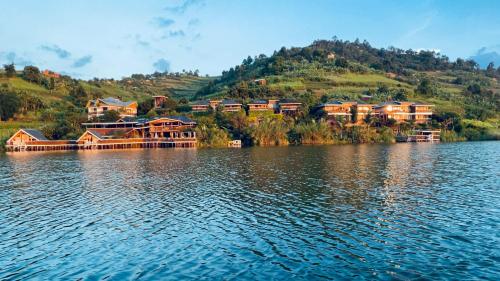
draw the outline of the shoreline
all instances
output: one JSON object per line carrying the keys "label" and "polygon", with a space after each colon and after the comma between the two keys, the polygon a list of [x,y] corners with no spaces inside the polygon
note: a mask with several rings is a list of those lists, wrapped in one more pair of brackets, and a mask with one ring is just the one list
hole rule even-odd
{"label": "shoreline", "polygon": [[433,145],[440,144],[474,142],[489,142],[500,141],[500,139],[484,139],[480,140],[464,140],[450,141],[428,142],[378,142],[356,143],[323,143],[291,144],[265,145],[257,145],[243,146],[238,148],[225,146],[205,146],[169,148],[134,148],[112,149],[93,149],[57,150],[35,151],[8,151],[4,148],[0,148],[0,155],[13,155],[36,154],[52,153],[87,152],[97,153],[98,152],[115,152],[119,151],[162,150],[201,150],[224,149],[238,149],[261,148],[272,148],[297,147],[334,146],[363,145],[385,145],[408,144],[420,145],[421,144],[429,144]]}

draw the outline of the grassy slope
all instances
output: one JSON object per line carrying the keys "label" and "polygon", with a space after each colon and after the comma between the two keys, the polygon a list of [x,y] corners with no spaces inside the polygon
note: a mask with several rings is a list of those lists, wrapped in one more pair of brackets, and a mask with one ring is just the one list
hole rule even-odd
{"label": "grassy slope", "polygon": [[[133,82],[138,85],[130,85],[122,81],[105,82],[101,82],[97,85],[91,82],[79,81],[88,93],[100,93],[104,97],[120,97],[124,100],[134,100],[141,101],[155,94],[167,95],[176,98],[184,97],[189,98],[193,96],[195,92],[205,85],[213,78],[197,77],[161,77],[149,82],[143,81]],[[57,83],[56,89],[51,91],[37,84],[26,81],[19,77],[10,78],[0,77],[0,87],[17,92],[25,92],[40,98],[49,108],[56,102],[65,102],[69,92],[68,87],[62,82]],[[38,113],[34,112],[23,116],[18,115],[15,121],[0,122],[0,144],[4,141],[20,128],[31,128],[38,129],[45,125],[45,122],[36,121]]]}
{"label": "grassy slope", "polygon": [[[408,99],[412,101],[423,102],[427,102],[435,105],[435,111],[450,111],[455,112],[461,115],[465,113],[462,102],[465,85],[458,85],[454,83],[455,79],[465,73],[451,71],[443,72],[439,71],[419,72],[414,73],[415,77],[407,77],[389,78],[385,73],[378,71],[362,74],[349,72],[341,74],[316,69],[305,64],[301,68],[278,75],[271,75],[264,77],[256,77],[266,79],[271,90],[280,90],[291,95],[308,91],[313,92],[318,98],[325,94],[336,98],[357,100],[368,90],[375,90],[381,86],[385,86],[390,89],[397,89],[404,88],[408,93]],[[432,79],[437,85],[438,91],[447,94],[434,97],[427,97],[415,93],[416,86],[404,81],[408,81],[417,77],[424,77],[424,76]],[[489,119],[484,122],[468,120],[464,122],[473,124],[477,127],[484,127],[492,130],[498,135],[500,135],[500,120],[497,114],[496,118]],[[486,77],[483,75],[477,75],[477,79],[485,81],[490,85],[486,88],[495,92],[500,92],[500,84],[494,79]],[[217,91],[206,96],[207,97],[212,97],[216,96],[223,97],[227,94],[228,86],[221,86]],[[311,79],[312,78],[318,77],[322,79]]]}
{"label": "grassy slope", "polygon": [[105,88],[108,92],[119,91],[121,95],[125,97],[129,96],[139,100],[147,96],[156,95],[166,95],[177,99],[184,98],[191,98],[200,89],[214,78],[187,76],[183,76],[181,77],[160,77],[153,79],[136,80],[130,81],[127,80],[116,83],[110,85],[104,82],[101,88]]}
{"label": "grassy slope", "polygon": [[[413,91],[417,86],[404,82],[410,77],[403,77],[397,80],[386,77],[385,73],[376,71],[364,74],[354,73],[349,72],[342,74],[316,69],[305,64],[302,69],[296,69],[292,72],[286,72],[281,75],[273,75],[259,78],[266,78],[269,88],[273,90],[282,90],[289,93],[298,93],[310,91],[319,97],[323,95],[340,96],[351,99],[358,99],[366,91],[370,89],[374,90],[381,86],[385,86],[391,89],[405,88],[409,94],[409,99],[413,101],[429,102],[436,105],[436,111],[453,111],[463,115],[464,110],[462,105],[456,101],[460,100],[465,86],[452,83],[461,73],[436,71],[432,72],[418,72],[414,74],[420,77],[425,76],[430,77],[437,83],[439,91],[447,93],[448,97],[428,97],[420,96]],[[152,95],[168,95],[177,99],[182,98],[191,99],[196,92],[214,78],[186,76],[177,77],[173,76],[165,76],[152,79],[111,81],[100,81],[99,83],[79,81],[89,93],[101,93],[104,97],[113,96],[119,96],[126,100],[136,100],[140,101]],[[64,101],[69,91],[64,86],[59,85],[56,90],[50,91],[38,85],[24,81],[20,78],[0,78],[0,85],[18,91],[25,91],[38,96],[48,103],[56,101]],[[0,123],[0,136],[8,134],[20,127],[31,127],[36,128],[40,126],[39,122],[28,123],[16,122]],[[476,125],[491,128],[499,132],[499,118],[493,118]],[[227,95],[228,86],[223,86],[216,91],[203,98],[222,97]],[[500,92],[500,85],[496,80],[482,76],[479,79],[487,79],[490,85],[489,89],[496,92]],[[322,79],[310,79],[318,77]]]}

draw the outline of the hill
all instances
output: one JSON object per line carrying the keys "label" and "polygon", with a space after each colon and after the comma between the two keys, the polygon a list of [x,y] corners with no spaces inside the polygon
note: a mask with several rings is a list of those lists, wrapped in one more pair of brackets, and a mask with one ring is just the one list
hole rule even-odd
{"label": "hill", "polygon": [[8,110],[0,109],[0,120],[11,119],[7,122],[0,122],[0,140],[4,139],[20,127],[40,128],[57,122],[58,114],[60,118],[68,117],[67,112],[74,112],[79,115],[80,120],[84,118],[84,105],[87,100],[98,97],[118,97],[124,100],[135,100],[146,104],[155,95],[165,95],[175,99],[190,98],[200,89],[214,79],[209,77],[200,77],[194,73],[156,73],[149,75],[137,74],[119,80],[109,79],[96,79],[87,81],[74,79],[68,76],[46,77],[36,68],[30,67],[30,71],[13,72],[9,75],[4,71],[0,73],[0,103],[3,95],[11,94],[14,98],[11,105],[7,105],[9,100],[3,101],[4,107],[17,109],[9,114]]}
{"label": "hill", "polygon": [[[336,99],[358,99],[362,96],[372,96],[372,101],[377,102],[394,99],[397,94],[411,99],[436,103],[464,114],[468,111],[473,118],[474,105],[489,111],[486,115],[494,118],[498,113],[500,86],[500,68],[489,73],[480,69],[475,61],[459,59],[451,63],[447,57],[428,51],[415,52],[411,50],[389,49],[375,49],[366,42],[333,40],[334,41],[317,41],[308,47],[300,48],[281,49],[269,57],[262,55],[245,59],[242,63],[223,72],[221,77],[216,79],[197,93],[196,98],[216,96],[227,96],[235,98],[247,99],[284,96],[300,98],[306,94],[311,98]],[[469,86],[480,87],[481,101],[469,102]],[[255,83],[255,79],[265,79],[266,85]],[[419,88],[423,82],[426,89]]]}
{"label": "hill", "polygon": [[[290,98],[300,100],[304,105],[303,118],[287,122],[290,130],[281,132],[285,135],[293,131],[294,126],[315,118],[312,112],[316,105],[331,100],[350,100],[374,103],[396,100],[406,100],[435,104],[433,127],[456,131],[456,137],[463,139],[481,139],[499,136],[500,78],[500,68],[495,69],[492,65],[483,71],[475,61],[459,59],[451,61],[446,56],[430,51],[403,50],[395,48],[381,49],[372,47],[368,42],[335,40],[318,40],[305,47],[281,48],[270,56],[262,55],[247,58],[218,77],[200,77],[194,72],[174,73],[136,74],[119,80],[108,79],[78,80],[65,76],[56,79],[40,76],[38,69],[25,68],[22,73],[6,73],[0,74],[0,91],[13,93],[21,101],[12,121],[0,125],[10,129],[31,124],[35,127],[53,122],[65,130],[46,131],[54,137],[74,137],[78,132],[85,102],[91,98],[112,96],[138,101],[140,114],[175,114],[185,112],[188,100],[215,98],[232,98],[244,101],[261,98]],[[216,121],[204,119],[213,131],[206,134],[237,137],[245,132],[249,135],[246,125],[239,124],[238,134],[232,131],[229,118],[225,124],[220,117],[212,116]],[[153,112],[147,105],[152,95],[166,95],[177,101],[169,105],[169,110],[162,112]]]}

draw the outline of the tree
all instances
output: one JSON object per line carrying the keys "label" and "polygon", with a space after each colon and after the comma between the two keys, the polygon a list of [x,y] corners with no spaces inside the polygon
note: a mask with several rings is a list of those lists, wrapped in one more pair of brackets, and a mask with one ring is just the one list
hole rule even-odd
{"label": "tree", "polygon": [[172,99],[166,99],[163,104],[162,107],[164,109],[170,111],[174,111],[177,107],[178,105],[176,101]]}
{"label": "tree", "polygon": [[335,66],[338,67],[343,68],[347,68],[349,65],[348,61],[344,58],[337,58],[335,61]]}
{"label": "tree", "polygon": [[26,66],[23,71],[23,78],[28,81],[35,83],[39,83],[41,78],[40,71],[37,67],[33,66]]}
{"label": "tree", "polygon": [[80,107],[84,107],[88,100],[88,96],[84,88],[79,84],[75,87],[72,87],[69,93],[69,94],[71,101],[75,106]]}
{"label": "tree", "polygon": [[253,60],[251,56],[248,56],[246,60],[245,58],[242,63],[243,65],[247,66],[252,64]]}
{"label": "tree", "polygon": [[453,130],[457,132],[457,133],[461,131],[462,127],[461,126],[461,119],[460,115],[454,112],[439,112],[434,114],[432,118],[438,122],[442,124],[443,129],[448,130]]}
{"label": "tree", "polygon": [[0,120],[6,121],[14,116],[14,115],[18,110],[20,106],[20,99],[15,93],[5,92],[0,92]]}
{"label": "tree", "polygon": [[48,85],[48,89],[50,90],[54,90],[55,88],[55,81],[54,77],[50,77]]}
{"label": "tree", "polygon": [[99,117],[99,120],[105,122],[114,122],[120,119],[120,114],[118,111],[114,110],[109,110],[104,112],[103,116]]}
{"label": "tree", "polygon": [[407,101],[407,94],[405,89],[399,89],[394,95],[394,100],[401,101]]}
{"label": "tree", "polygon": [[432,96],[436,95],[437,91],[436,87],[429,78],[424,78],[417,87],[416,92],[425,96],[431,97]]}
{"label": "tree", "polygon": [[55,122],[52,124],[48,124],[42,128],[42,132],[48,137],[52,139],[76,139],[83,133],[82,128],[80,124],[87,121],[87,117],[83,110],[78,108],[72,107],[64,108],[66,107],[61,107],[55,115]]}
{"label": "tree", "polygon": [[149,98],[141,102],[139,102],[138,107],[138,116],[145,115],[154,107],[154,100],[151,98]]}
{"label": "tree", "polygon": [[6,74],[6,76],[10,78],[15,76],[16,73],[15,66],[12,62],[11,64],[8,64],[4,65],[4,69]]}
{"label": "tree", "polygon": [[358,115],[357,106],[352,106],[351,109],[351,120],[352,122],[356,122],[357,120]]}
{"label": "tree", "polygon": [[494,77],[495,75],[495,70],[494,63],[492,62],[490,62],[487,67],[486,70],[486,74],[487,76]]}

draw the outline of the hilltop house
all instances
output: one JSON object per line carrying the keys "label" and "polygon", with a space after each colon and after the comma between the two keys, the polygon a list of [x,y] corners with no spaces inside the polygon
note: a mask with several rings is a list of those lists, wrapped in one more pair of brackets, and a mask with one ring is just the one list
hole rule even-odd
{"label": "hilltop house", "polygon": [[265,79],[256,79],[253,81],[256,85],[260,85],[262,86],[267,84],[267,80]]}
{"label": "hilltop house", "polygon": [[103,116],[106,111],[114,110],[120,113],[120,117],[137,117],[137,110],[138,104],[134,101],[124,102],[118,99],[114,98],[106,98],[104,99],[97,99],[88,101],[86,106],[88,114],[88,119],[90,119]]}
{"label": "hilltop house", "polygon": [[46,69],[42,73],[42,75],[48,78],[60,78],[60,74]]}

